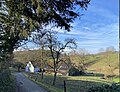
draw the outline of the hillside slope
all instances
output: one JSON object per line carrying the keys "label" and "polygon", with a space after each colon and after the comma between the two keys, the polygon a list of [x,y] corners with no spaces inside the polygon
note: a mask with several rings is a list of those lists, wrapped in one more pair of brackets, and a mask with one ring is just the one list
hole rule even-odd
{"label": "hillside slope", "polygon": [[[31,60],[32,61],[40,61],[42,57],[41,56],[41,50],[31,50],[27,51],[20,51],[14,52],[14,61],[17,62],[25,63]],[[50,51],[45,50],[43,55],[44,59],[46,57],[50,57]]]}
{"label": "hillside slope", "polygon": [[95,63],[91,65],[88,65],[88,70],[93,70],[94,71],[103,73],[108,74],[113,74],[118,75],[119,71],[119,53],[117,52],[113,52],[115,53],[106,53],[95,55],[95,58],[97,58],[97,60],[92,60],[96,62]]}
{"label": "hillside slope", "polygon": [[[105,74],[112,75],[110,74],[118,75],[119,71],[119,53],[117,52],[112,52],[107,53],[104,53],[91,55],[87,55],[85,63],[85,65],[88,71],[95,72],[103,73]],[[29,61],[30,60],[35,61],[37,61],[35,62],[40,61],[41,57],[41,50],[34,50],[30,51],[24,51],[14,52],[14,60],[17,62],[25,63]],[[74,55],[69,57],[73,59],[70,60],[75,63],[79,61],[78,56]],[[50,57],[50,51],[44,51],[44,58],[49,57]]]}
{"label": "hillside slope", "polygon": [[[103,74],[110,75],[118,75],[119,71],[119,53],[117,52],[103,52],[105,53],[93,54],[87,55],[85,58],[84,64],[87,69],[87,71],[92,72],[105,73]],[[75,64],[78,65],[80,61],[80,60],[79,56],[75,55],[71,55],[70,57],[73,63],[77,63]]]}

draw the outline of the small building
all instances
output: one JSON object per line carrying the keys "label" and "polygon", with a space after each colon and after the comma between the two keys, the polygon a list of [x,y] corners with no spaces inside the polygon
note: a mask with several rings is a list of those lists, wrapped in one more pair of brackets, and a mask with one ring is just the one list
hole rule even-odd
{"label": "small building", "polygon": [[26,66],[25,71],[26,72],[34,72],[34,67],[30,61],[29,62]]}

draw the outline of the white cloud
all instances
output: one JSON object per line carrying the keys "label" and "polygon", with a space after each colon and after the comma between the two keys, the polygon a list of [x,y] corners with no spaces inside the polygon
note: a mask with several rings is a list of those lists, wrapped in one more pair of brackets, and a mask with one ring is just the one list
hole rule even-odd
{"label": "white cloud", "polygon": [[[84,27],[79,30],[75,30],[75,29],[70,32],[64,34],[60,34],[59,36],[66,37],[72,37],[76,39],[77,39],[78,48],[79,47],[86,48],[90,50],[90,51],[94,49],[96,52],[97,50],[98,49],[104,47],[111,46],[115,46],[115,48],[118,43],[118,39],[119,41],[118,36],[119,31],[118,28],[118,23],[113,23],[106,25],[102,25],[100,28],[98,23],[98,27],[97,25],[96,27],[97,24],[93,24],[86,27]],[[86,28],[88,29],[90,30],[86,30]]]}

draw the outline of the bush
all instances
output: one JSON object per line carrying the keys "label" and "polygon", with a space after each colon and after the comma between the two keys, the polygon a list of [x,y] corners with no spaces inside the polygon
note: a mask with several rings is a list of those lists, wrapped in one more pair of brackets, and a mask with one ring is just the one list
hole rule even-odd
{"label": "bush", "polygon": [[120,83],[114,83],[111,85],[105,85],[97,86],[93,86],[89,88],[88,88],[87,92],[120,92]]}
{"label": "bush", "polygon": [[86,74],[82,71],[80,71],[73,66],[69,69],[69,76],[78,76]]}
{"label": "bush", "polygon": [[14,68],[18,68],[18,65],[20,65],[22,69],[25,69],[26,65],[20,62],[14,62],[14,64],[12,64],[13,69]]}
{"label": "bush", "polygon": [[11,71],[6,70],[8,71],[4,71],[0,72],[0,92],[15,92],[15,82],[13,77],[10,72]]}

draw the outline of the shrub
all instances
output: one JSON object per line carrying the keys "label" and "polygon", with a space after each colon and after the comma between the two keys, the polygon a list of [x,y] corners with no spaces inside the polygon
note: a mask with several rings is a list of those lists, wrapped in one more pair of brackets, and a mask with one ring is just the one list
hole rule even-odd
{"label": "shrub", "polygon": [[0,72],[0,92],[15,92],[15,84],[14,79],[10,72],[11,71],[6,70],[8,71],[4,71]]}
{"label": "shrub", "polygon": [[69,76],[73,76],[75,72],[79,72],[79,70],[72,66],[69,70]]}
{"label": "shrub", "polygon": [[78,76],[86,74],[82,71],[80,71],[73,66],[69,69],[69,76]]}
{"label": "shrub", "polygon": [[120,83],[114,83],[111,85],[106,85],[108,84],[104,85],[98,86],[93,86],[88,88],[87,92],[120,92]]}

